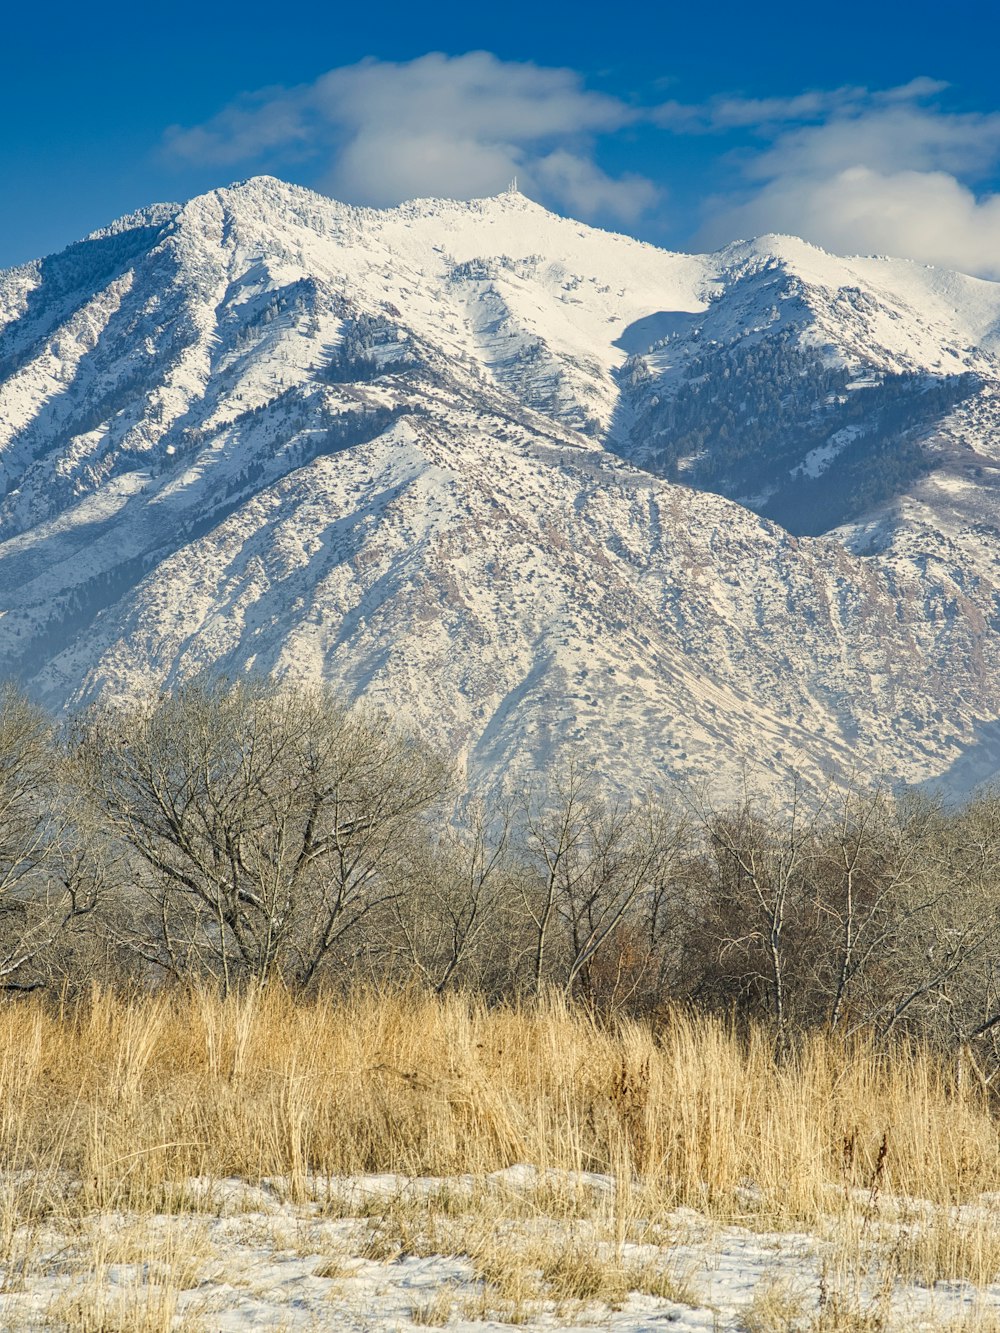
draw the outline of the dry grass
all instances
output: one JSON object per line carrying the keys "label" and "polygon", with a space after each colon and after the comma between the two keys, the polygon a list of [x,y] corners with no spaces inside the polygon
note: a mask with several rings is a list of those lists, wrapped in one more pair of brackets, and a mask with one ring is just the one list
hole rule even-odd
{"label": "dry grass", "polygon": [[807,1294],[798,1290],[786,1281],[772,1280],[759,1283],[752,1300],[741,1319],[743,1333],[799,1333],[808,1316],[809,1303]]}
{"label": "dry grass", "polygon": [[944,1322],[939,1327],[939,1333],[1000,1333],[1000,1317],[996,1313],[980,1309],[974,1309],[966,1314]]}
{"label": "dry grass", "polygon": [[[390,1263],[407,1257],[462,1256],[468,1263],[473,1280],[480,1284],[475,1294],[466,1298],[462,1307],[467,1317],[522,1322],[546,1309],[564,1317],[591,1305],[619,1309],[633,1292],[639,1292],[680,1303],[698,1303],[692,1284],[667,1259],[639,1263],[623,1257],[623,1245],[614,1239],[621,1231],[621,1206],[612,1195],[596,1196],[578,1190],[579,1208],[566,1210],[569,1193],[555,1195],[562,1207],[547,1213],[548,1191],[488,1187],[476,1191],[401,1195],[385,1202],[381,1215],[365,1218],[366,1231],[357,1250],[366,1259]],[[636,1214],[628,1218],[624,1231],[648,1239],[649,1223]],[[635,1194],[632,1201],[649,1206],[649,1195]]]}
{"label": "dry grass", "polygon": [[[33,1208],[44,1213],[60,1172],[79,1182],[81,1209],[158,1208],[190,1177],[282,1178],[290,1198],[306,1199],[316,1176],[392,1171],[407,1175],[481,1175],[515,1163],[656,1179],[666,1201],[737,1216],[807,1221],[831,1210],[831,1188],[878,1191],[949,1203],[1000,1187],[996,1123],[974,1086],[957,1087],[931,1057],[901,1049],[887,1060],[860,1043],[848,1047],[819,1037],[808,1040],[795,1058],[777,1066],[766,1033],[740,1043],[720,1022],[674,1015],[655,1032],[627,1023],[608,1031],[558,1002],[494,1011],[467,999],[402,995],[297,1003],[278,991],[226,1000],[203,994],[120,1001],[105,995],[59,1014],[28,1002],[0,1009],[0,1155],[6,1170],[41,1169],[49,1185],[32,1176]],[[0,1246],[11,1243],[5,1202],[0,1208]],[[20,1226],[27,1200],[15,1208]]]}
{"label": "dry grass", "polygon": [[424,1300],[414,1305],[411,1310],[410,1319],[413,1324],[424,1327],[443,1327],[449,1322],[456,1304],[456,1290],[454,1286],[446,1283],[441,1285]]}
{"label": "dry grass", "polygon": [[808,1285],[781,1279],[759,1283],[750,1304],[741,1316],[741,1333],[887,1333],[891,1326],[891,1284],[876,1284],[873,1289],[861,1291],[858,1272],[839,1274],[841,1286],[829,1287],[829,1277],[824,1277],[818,1305]]}
{"label": "dry grass", "polygon": [[[666,1215],[684,1205],[717,1224],[825,1229],[838,1256],[819,1305],[780,1283],[760,1289],[746,1316],[752,1332],[872,1333],[886,1325],[890,1284],[966,1280],[983,1288],[1000,1274],[1000,1236],[985,1215],[954,1210],[1000,1187],[1000,1142],[992,1110],[972,1083],[957,1084],[930,1055],[902,1047],[889,1058],[864,1044],[809,1038],[793,1058],[777,1063],[765,1032],[739,1041],[721,1022],[675,1014],[654,1030],[627,1023],[605,1028],[558,1000],[492,1011],[473,999],[409,994],[297,1002],[278,991],[223,1000],[199,992],[122,1001],[103,994],[58,1013],[30,1000],[0,1009],[0,1260],[6,1292],[22,1288],[41,1262],[39,1236],[47,1226],[80,1227],[73,1260],[89,1281],[52,1303],[52,1327],[158,1329],[179,1321],[177,1298],[211,1274],[212,1257],[195,1227],[184,1246],[165,1247],[141,1222],[155,1213],[230,1214],[238,1205],[190,1182],[234,1178],[311,1209],[317,1223],[356,1218],[358,1244],[343,1256],[329,1252],[308,1224],[282,1246],[316,1261],[317,1276],[345,1278],[358,1260],[441,1254],[466,1257],[471,1282],[431,1294],[413,1308],[413,1322],[434,1328],[456,1316],[523,1323],[544,1309],[569,1318],[587,1306],[615,1308],[638,1292],[687,1304],[697,1301],[697,1283],[662,1260],[637,1263],[625,1255],[628,1245],[668,1246],[677,1241]],[[366,1199],[343,1193],[342,1177],[378,1172],[455,1178],[432,1189]],[[100,1277],[112,1263],[141,1267],[144,1281],[110,1305]],[[137,1218],[136,1229],[103,1238],[94,1220],[114,1211]],[[534,1178],[487,1177],[520,1162],[535,1166]],[[924,1212],[904,1212],[907,1198],[928,1201]],[[186,1300],[182,1325],[198,1326]],[[573,1173],[604,1173],[604,1182]]]}
{"label": "dry grass", "polygon": [[993,1217],[985,1215],[969,1220],[956,1215],[953,1209],[939,1209],[901,1229],[893,1245],[896,1264],[901,1277],[930,1288],[939,1282],[966,1281],[980,1288],[996,1283],[1000,1275],[1000,1232]]}
{"label": "dry grass", "polygon": [[[44,1317],[45,1327],[89,1333],[166,1333],[171,1330],[194,1333],[206,1326],[190,1301],[183,1313],[177,1308],[181,1293],[197,1288],[205,1277],[217,1273],[213,1252],[201,1228],[188,1222],[183,1228],[154,1226],[152,1219],[138,1216],[111,1218],[98,1215],[76,1218],[59,1250],[57,1262],[38,1260],[38,1272],[56,1271],[68,1279],[65,1289],[51,1299]],[[125,1282],[109,1283],[111,1270],[126,1270]]]}
{"label": "dry grass", "polygon": [[208,1333],[208,1326],[195,1314],[178,1314],[176,1293],[167,1288],[137,1283],[133,1291],[110,1293],[98,1273],[83,1285],[73,1288],[51,1302],[46,1314],[46,1326],[67,1333]]}

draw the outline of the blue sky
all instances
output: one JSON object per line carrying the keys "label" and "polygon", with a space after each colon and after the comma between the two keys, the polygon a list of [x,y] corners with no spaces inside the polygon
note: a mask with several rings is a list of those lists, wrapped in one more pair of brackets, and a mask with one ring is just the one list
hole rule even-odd
{"label": "blue sky", "polygon": [[23,5],[6,19],[0,121],[0,266],[55,250],[117,216],[154,200],[179,199],[264,170],[356,202],[383,204],[421,194],[474,195],[503,188],[515,171],[524,190],[554,209],[673,247],[701,247],[768,230],[794,231],[836,250],[895,253],[1000,278],[1000,82],[995,75],[1000,23],[996,1],[974,0],[950,9],[930,3],[752,4],[556,4],[515,0],[494,7],[376,3],[220,6],[183,0],[164,6]]}

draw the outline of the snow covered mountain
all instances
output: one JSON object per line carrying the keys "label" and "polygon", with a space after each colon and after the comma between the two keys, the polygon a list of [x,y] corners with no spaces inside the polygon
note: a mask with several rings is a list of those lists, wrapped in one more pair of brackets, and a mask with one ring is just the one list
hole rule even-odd
{"label": "snow covered mountain", "polygon": [[459,757],[475,780],[583,758],[624,788],[678,778],[732,785],[746,760],[772,776],[844,779],[856,766],[912,783],[939,778],[959,789],[1000,769],[1000,285],[895,260],[834,258],[796,239],[769,237],[706,256],[679,255],[554,216],[515,192],[471,203],[419,201],[388,211],[358,210],[265,177],[174,205],[146,209],[48,259],[0,274],[0,669],[54,707],[171,684],[204,669],[323,678],[392,710]]}

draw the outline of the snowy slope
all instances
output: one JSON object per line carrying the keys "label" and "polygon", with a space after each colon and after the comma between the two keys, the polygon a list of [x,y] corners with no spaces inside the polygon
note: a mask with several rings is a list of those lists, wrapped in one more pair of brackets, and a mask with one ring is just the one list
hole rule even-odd
{"label": "snowy slope", "polygon": [[[706,256],[674,255],[552,215],[516,193],[467,204],[422,200],[385,212],[351,208],[266,177],[137,214],[51,258],[0,275],[0,675],[16,675],[53,706],[172,683],[203,669],[276,671],[299,679],[326,679],[402,714],[486,780],[583,756],[623,787],[682,778],[731,785],[746,759],[773,775],[846,776],[858,762],[910,782],[989,769],[989,726],[1000,714],[997,601],[1000,560],[993,487],[1000,286],[895,260],[839,260],[791,238],[767,238]],[[975,374],[962,400],[911,425],[936,463],[891,499],[820,539],[798,538],[733,501],[664,480],[626,460],[650,464],[639,425],[673,395],[704,348],[748,347],[778,330],[861,386],[880,377]]]}

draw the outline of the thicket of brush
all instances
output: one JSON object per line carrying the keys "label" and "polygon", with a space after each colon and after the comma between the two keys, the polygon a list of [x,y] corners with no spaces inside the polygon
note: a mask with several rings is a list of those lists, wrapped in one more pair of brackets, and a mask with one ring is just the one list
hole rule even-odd
{"label": "thicket of brush", "polygon": [[[123,710],[97,709],[59,726],[11,689],[0,695],[0,984],[10,992],[0,1007],[0,1267],[26,1289],[60,1265],[66,1279],[45,1315],[53,1327],[108,1329],[177,1327],[180,1293],[223,1260],[188,1241],[192,1212],[219,1212],[232,1183],[265,1181],[316,1229],[324,1218],[351,1223],[353,1240],[315,1270],[325,1280],[360,1258],[463,1254],[471,1280],[414,1309],[413,1322],[443,1324],[453,1313],[512,1322],[625,1299],[631,1291],[704,1304],[666,1259],[682,1204],[715,1223],[812,1228],[825,1246],[818,1299],[763,1284],[746,1310],[747,1329],[887,1329],[899,1284],[994,1283],[1000,1270],[1000,1239],[983,1196],[1000,1190],[994,1075],[1000,1067],[1000,797],[986,796],[957,809],[862,787],[813,801],[796,792],[772,806],[751,795],[722,811],[694,798],[609,805],[580,770],[492,809],[456,803],[449,766],[377,716],[341,708],[330,696],[253,683],[200,686]],[[346,1177],[369,1172],[442,1177],[438,1187],[365,1202]],[[110,1270],[124,1261],[146,1273],[119,1312]],[[538,1170],[495,1178],[490,1173],[522,1162]],[[566,1172],[607,1172],[612,1185]]]}
{"label": "thicket of brush", "polygon": [[653,799],[609,805],[580,770],[491,810],[466,803],[457,816],[448,765],[378,717],[342,708],[326,694],[255,683],[198,685],[133,708],[93,710],[59,727],[10,688],[0,697],[0,986],[66,997],[97,984],[111,991],[154,990],[173,984],[216,987],[225,995],[277,984],[304,996],[393,984],[478,995],[490,1003],[556,991],[586,1002],[593,1013],[657,1016],[680,1003],[748,1025],[764,1023],[784,1053],[809,1031],[918,1041],[958,1057],[962,1071],[988,1087],[1000,1061],[1000,795],[985,795],[958,809],[861,787],[813,801],[796,792],[772,806],[751,794],[722,811],[688,796],[669,806]]}

